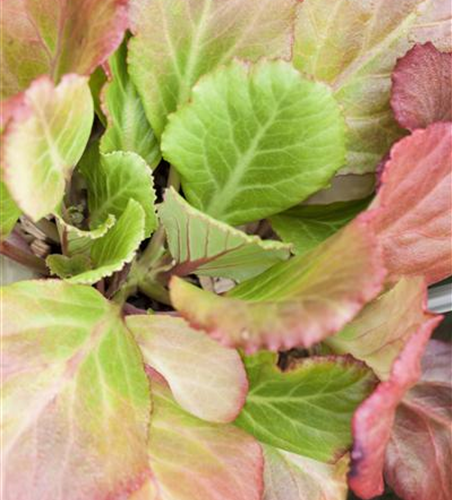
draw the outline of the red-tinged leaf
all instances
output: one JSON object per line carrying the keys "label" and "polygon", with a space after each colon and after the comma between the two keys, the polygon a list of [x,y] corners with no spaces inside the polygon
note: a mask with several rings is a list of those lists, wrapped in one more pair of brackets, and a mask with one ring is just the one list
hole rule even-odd
{"label": "red-tinged leaf", "polygon": [[349,476],[349,485],[357,495],[364,499],[369,499],[383,492],[384,487],[383,478],[383,471],[387,446],[390,440],[394,421],[397,408],[408,390],[415,385],[421,374],[420,360],[433,330],[441,320],[441,316],[432,316],[430,320],[423,323],[415,334],[411,336],[402,352],[394,363],[389,380],[381,383],[374,392],[358,409],[354,416],[352,425],[354,437],[354,442],[352,454],[352,469]]}
{"label": "red-tinged leaf", "polygon": [[1,99],[5,98],[23,91],[38,76],[47,74],[57,82],[64,73],[90,74],[114,52],[121,42],[128,23],[126,8],[128,0],[2,0],[1,30],[2,34],[1,54],[2,58],[1,87]]}
{"label": "red-tinged leaf", "polygon": [[388,380],[393,363],[404,347],[407,341],[420,326],[432,318],[431,313],[426,312],[426,288],[423,278],[417,278],[411,277],[402,279],[388,290],[366,306],[357,317],[338,334],[325,340],[326,344],[339,354],[352,354],[355,358],[363,361],[370,366],[381,380]]}
{"label": "red-tinged leaf", "polygon": [[373,233],[373,213],[366,213],[311,251],[275,266],[258,276],[242,283],[225,296],[219,296],[196,287],[174,276],[170,284],[172,303],[177,310],[194,325],[202,328],[228,345],[245,348],[248,353],[264,347],[274,351],[282,348],[289,349],[296,346],[308,347],[337,332],[358,313],[363,306],[377,295],[381,289],[385,274],[380,259],[378,245]]}
{"label": "red-tinged leaf", "polygon": [[410,136],[400,141],[393,147],[382,177],[382,184],[374,205],[380,206],[380,215],[376,218],[378,232],[383,248],[385,263],[394,280],[399,276],[423,275],[429,284],[452,275],[452,211],[451,185],[452,161],[452,123],[438,123],[430,126],[425,130],[417,130]]}
{"label": "red-tinged leaf", "polygon": [[452,462],[452,350],[451,344],[433,340],[429,344],[422,360],[423,374],[418,384],[409,391],[397,411],[390,441],[386,452],[385,473],[386,480],[399,496],[405,500],[450,500],[452,496],[452,482],[450,478],[450,466]]}
{"label": "red-tinged leaf", "polygon": [[202,419],[218,423],[230,422],[236,418],[244,404],[248,388],[248,383],[245,370],[239,354],[235,350],[223,347],[203,333],[193,329],[182,319],[166,316],[135,315],[127,317],[127,325],[134,335],[142,351],[145,362],[151,366],[165,377],[177,402],[187,411]]}
{"label": "red-tinged leaf", "polygon": [[153,377],[152,386],[154,407],[150,432],[149,449],[150,463],[154,476],[145,487],[155,495],[138,499],[166,500],[261,500],[263,487],[263,455],[259,444],[251,436],[231,425],[209,423],[188,414],[175,403],[168,388]]}
{"label": "red-tinged leaf", "polygon": [[410,130],[425,128],[429,125],[438,122],[452,121],[452,53],[441,53],[431,42],[424,45],[416,45],[402,58],[398,61],[392,76],[392,91],[391,104],[397,120],[401,126]]}
{"label": "red-tinged leaf", "polygon": [[8,313],[2,320],[2,488],[1,497],[5,500],[122,500],[141,487],[149,468],[146,446],[151,409],[148,382],[137,345],[121,320],[119,308],[107,301],[93,288],[71,285],[63,281],[22,281],[2,289],[2,305]]}

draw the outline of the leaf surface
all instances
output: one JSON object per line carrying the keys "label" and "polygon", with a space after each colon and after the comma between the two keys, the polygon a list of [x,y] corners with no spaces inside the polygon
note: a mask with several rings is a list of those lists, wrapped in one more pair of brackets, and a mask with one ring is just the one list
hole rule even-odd
{"label": "leaf surface", "polygon": [[135,153],[118,151],[118,152],[97,155],[93,153],[82,165],[82,174],[86,178],[88,189],[88,205],[90,216],[90,227],[95,228],[104,222],[107,217],[111,214],[119,218],[125,210],[131,199],[139,202],[145,213],[145,237],[149,236],[157,226],[157,220],[154,207],[155,197],[152,173],[144,160]]}
{"label": "leaf surface", "polygon": [[423,275],[430,284],[452,275],[452,248],[450,243],[452,236],[452,194],[450,188],[451,184],[452,144],[452,123],[438,123],[430,126],[425,130],[417,130],[410,136],[402,140],[393,147],[381,180],[382,184],[374,205],[381,207],[379,216],[376,220],[377,232],[384,251],[385,264],[395,281],[400,276]]}
{"label": "leaf surface", "polygon": [[451,344],[432,340],[428,345],[422,361],[422,376],[418,383],[408,392],[397,410],[391,436],[386,453],[385,468],[385,478],[399,496],[407,500],[449,500],[452,495],[452,485],[450,479],[450,466],[452,459],[452,401]]}
{"label": "leaf surface", "polygon": [[286,211],[271,217],[271,225],[284,242],[294,244],[295,254],[301,254],[313,249],[344,226],[362,211],[366,208],[369,203],[368,199],[345,202],[339,202],[326,205],[298,205]]}
{"label": "leaf surface", "polygon": [[0,181],[0,239],[2,240],[7,237],[14,227],[17,221],[21,214],[21,212],[10,195],[4,182]]}
{"label": "leaf surface", "polygon": [[125,264],[131,262],[145,236],[145,215],[141,204],[133,199],[130,199],[127,207],[114,226],[101,238],[94,240],[90,249],[90,257],[92,264],[92,269],[79,274],[75,275],[69,279],[70,282],[80,284],[93,284],[103,278],[111,275],[115,272],[121,270]]}
{"label": "leaf surface", "polygon": [[219,296],[195,287],[179,278],[173,277],[170,286],[172,305],[194,325],[202,328],[228,345],[244,347],[249,353],[264,346],[271,350],[288,349],[298,346],[309,347],[339,330],[358,313],[364,304],[376,296],[381,288],[385,273],[381,265],[379,252],[372,230],[372,215],[365,214],[310,252],[274,266],[262,274],[239,285],[225,296]]}
{"label": "leaf surface", "polygon": [[53,254],[46,257],[46,264],[49,269],[51,274],[63,279],[69,278],[75,275],[83,273],[91,269],[92,265],[90,259],[86,255],[80,254],[69,257],[64,255]]}
{"label": "leaf surface", "polygon": [[258,443],[250,436],[231,425],[208,423],[187,413],[178,406],[172,398],[169,390],[161,383],[152,379],[154,409],[150,433],[149,448],[150,464],[154,474],[153,480],[157,494],[154,500],[261,500],[263,485],[262,479],[263,465],[262,451]]}
{"label": "leaf surface", "polygon": [[34,81],[24,94],[16,100],[2,139],[2,159],[3,179],[13,199],[26,215],[35,221],[52,212],[56,209],[63,196],[66,182],[69,178],[73,168],[82,155],[89,137],[93,121],[93,103],[86,78],[73,75],[66,75],[58,86],[54,86],[48,77],[42,77]]}
{"label": "leaf surface", "polygon": [[397,408],[408,390],[416,384],[420,377],[421,371],[420,361],[432,332],[441,320],[441,317],[432,315],[430,319],[421,324],[417,331],[409,338],[393,365],[389,379],[381,383],[368,399],[363,402],[356,412],[353,419],[353,435],[354,441],[352,455],[352,467],[349,477],[349,485],[358,496],[364,499],[369,499],[384,492],[383,471],[387,446],[390,440]]}
{"label": "leaf surface", "polygon": [[253,61],[265,56],[271,58],[291,58],[292,26],[297,0],[213,0],[131,0],[132,31],[136,36],[129,42],[131,75],[141,95],[148,118],[156,134],[160,137],[167,122],[167,116],[188,100],[193,86],[202,76],[238,57]]}
{"label": "leaf surface", "polygon": [[265,487],[263,500],[346,500],[348,488],[346,478],[349,459],[346,455],[333,465],[320,462],[275,448],[267,445],[263,446],[265,462],[264,477]]}
{"label": "leaf surface", "polygon": [[410,130],[425,128],[429,125],[438,122],[452,121],[452,53],[443,53],[437,50],[431,42],[424,45],[416,45],[402,58],[398,61],[392,76],[392,87],[391,104],[398,122],[401,126]]}
{"label": "leaf surface", "polygon": [[120,318],[119,309],[108,302],[92,288],[71,285],[60,281],[29,281],[7,286],[2,291],[2,302],[9,313],[3,318],[2,339],[3,356],[2,379],[2,431],[4,464],[3,499],[8,500],[47,499],[63,500],[78,500],[82,498],[117,499],[126,497],[140,487],[148,470],[146,443],[150,412],[150,402],[148,384],[138,349]]}
{"label": "leaf surface", "polygon": [[276,241],[262,240],[257,236],[251,236],[228,225],[212,218],[191,206],[172,188],[166,191],[164,203],[159,206],[159,217],[166,231],[170,253],[176,262],[176,266],[171,272],[176,275],[183,276],[194,273],[200,276],[208,276],[228,278],[238,281],[242,281],[257,275],[268,269],[277,263],[288,259],[291,253],[291,246]]}
{"label": "leaf surface", "polygon": [[218,220],[237,225],[267,217],[297,204],[324,186],[343,162],[343,121],[338,107],[326,86],[306,80],[287,62],[264,60],[253,66],[236,60],[226,67],[221,68],[202,79],[193,90],[192,101],[172,115],[162,138],[162,154],[181,174],[184,193],[192,205]]}
{"label": "leaf surface", "polygon": [[121,41],[128,25],[125,0],[61,0],[57,2],[53,0],[3,0],[1,21],[2,41],[1,49],[2,61],[1,84],[1,99],[5,98],[25,90],[34,79],[41,75],[46,74],[56,82],[65,73],[73,73],[88,75],[116,49]]}
{"label": "leaf surface", "polygon": [[281,372],[276,365],[276,355],[265,352],[244,359],[249,379],[250,387],[245,406],[235,423],[261,441],[272,446],[323,462],[336,461],[352,443],[351,422],[354,412],[360,403],[368,396],[375,386],[376,380],[372,372],[363,364],[350,357],[341,357],[309,358],[295,364],[287,372]]}
{"label": "leaf surface", "polygon": [[143,158],[151,168],[155,168],[160,161],[161,156],[157,140],[147,119],[140,99],[136,89],[128,74],[126,61],[127,53],[127,48],[124,42],[110,59],[109,64],[112,77],[102,92],[102,106],[108,121],[107,129],[101,139],[100,146],[101,152],[106,153],[118,151],[127,151],[136,153]]}
{"label": "leaf surface", "polygon": [[388,380],[393,363],[404,347],[409,338],[420,328],[422,324],[429,321],[432,315],[426,311],[426,289],[423,278],[402,278],[402,279],[372,302],[365,306],[358,316],[336,335],[325,339],[325,343],[337,353],[342,354],[348,353],[370,366],[381,380]]}
{"label": "leaf surface", "polygon": [[451,47],[450,28],[451,13],[444,0],[409,0],[405,1],[379,0],[364,2],[360,0],[343,1],[305,0],[299,8],[295,32],[294,63],[297,68],[315,79],[329,84],[342,107],[348,127],[347,139],[348,147],[347,163],[343,172],[361,173],[374,171],[380,160],[388,151],[392,143],[404,133],[394,119],[390,105],[391,74],[397,59],[405,54],[414,43],[434,40],[438,48],[446,50]]}
{"label": "leaf surface", "polygon": [[177,402],[187,411],[202,419],[218,423],[230,422],[236,418],[245,401],[248,385],[246,374],[240,357],[235,350],[223,347],[208,337],[205,333],[192,329],[183,319],[166,316],[135,315],[127,317],[127,323],[142,351],[145,362],[165,377]]}

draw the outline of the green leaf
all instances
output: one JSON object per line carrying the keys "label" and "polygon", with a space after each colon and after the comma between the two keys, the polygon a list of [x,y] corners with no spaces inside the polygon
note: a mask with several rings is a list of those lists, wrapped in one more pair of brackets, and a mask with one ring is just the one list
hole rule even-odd
{"label": "green leaf", "polygon": [[170,253],[176,262],[176,267],[171,270],[172,274],[183,276],[194,273],[201,276],[208,276],[228,278],[239,281],[258,275],[275,264],[289,258],[291,246],[275,241],[263,241],[257,236],[250,236],[214,219],[190,206],[175,190],[171,188],[165,192],[165,202],[159,206],[159,216],[167,235]]}
{"label": "green leaf", "polygon": [[395,1],[379,0],[368,2],[333,0],[326,2],[322,0],[304,0],[299,9],[295,31],[294,64],[298,69],[316,80],[328,83],[342,107],[348,126],[347,140],[348,146],[348,157],[345,171],[359,173],[372,172],[392,145],[403,133],[395,121],[390,105],[391,74],[398,57],[402,57],[414,43],[432,39],[441,50],[451,50],[450,25],[450,12],[445,10],[443,0],[421,0]]}
{"label": "green leaf", "polygon": [[12,499],[58,497],[70,500],[85,498],[123,498],[140,485],[149,469],[146,445],[151,408],[148,383],[138,348],[122,322],[119,308],[108,302],[94,288],[78,286],[55,280],[19,282],[2,289],[2,303],[9,313],[3,318],[1,334],[4,365],[2,369],[2,450],[5,461],[3,494]]}
{"label": "green leaf", "polygon": [[109,60],[112,77],[112,81],[107,84],[103,91],[103,108],[108,120],[107,130],[101,139],[100,146],[101,152],[106,153],[117,151],[129,151],[134,152],[141,156],[151,168],[156,168],[161,158],[158,142],[148,122],[141,102],[135,87],[128,74],[126,61],[127,53],[127,47],[125,41]]}
{"label": "green leaf", "polygon": [[74,276],[69,279],[70,283],[87,284],[92,284],[122,269],[125,264],[132,261],[141,242],[145,237],[145,215],[142,206],[135,199],[130,199],[127,207],[114,226],[103,237],[93,241],[90,251],[90,256],[93,269]]}
{"label": "green leaf", "polygon": [[250,385],[247,401],[241,413],[235,423],[264,443],[323,462],[336,461],[352,443],[351,422],[354,412],[359,405],[373,390],[377,381],[371,370],[363,364],[350,357],[319,357],[307,358],[295,363],[288,371],[282,373],[276,365],[277,355],[265,352],[244,359]]}
{"label": "green leaf", "polygon": [[15,103],[11,119],[8,123],[3,137],[2,156],[3,179],[12,197],[22,211],[35,221],[54,211],[63,197],[66,183],[70,176],[73,168],[82,155],[90,134],[93,121],[93,103],[86,77],[69,75],[64,77],[59,85],[55,87],[47,77],[42,77],[35,81]]}
{"label": "green leaf", "polygon": [[189,99],[191,89],[200,77],[210,72],[217,67],[228,63],[236,56],[253,62],[263,56],[271,58],[283,57],[289,59],[291,55],[293,21],[297,0],[170,0],[132,0],[130,14],[132,30],[136,36],[129,42],[131,75],[142,97],[147,116],[156,134],[160,137],[165,127],[168,115]]}
{"label": "green leaf", "polygon": [[326,86],[306,80],[287,62],[263,60],[254,66],[237,61],[206,76],[194,87],[191,102],[172,115],[162,138],[162,151],[164,156],[181,174],[184,193],[191,204],[215,218],[234,225],[261,219],[282,211],[300,202],[323,187],[343,163],[345,150],[343,142],[344,126],[339,109]]}
{"label": "green leaf", "polygon": [[83,230],[66,222],[61,216],[56,215],[57,225],[62,243],[62,247],[64,255],[71,256],[81,254],[88,254],[95,239],[102,238],[111,229],[116,222],[116,219],[114,215],[109,215],[105,221],[94,229],[92,230]]}
{"label": "green leaf", "polygon": [[45,74],[57,82],[64,75],[70,73],[89,75],[113,53],[121,42],[128,25],[127,7],[125,2],[116,0],[89,1],[83,0],[64,0],[56,2],[52,0],[2,0],[2,13],[0,21],[0,27],[2,35],[1,52],[2,66],[0,88],[1,100],[25,90],[34,79]]}
{"label": "green leaf", "polygon": [[94,108],[96,115],[101,122],[104,127],[108,126],[107,125],[107,120],[105,116],[101,107],[101,96],[102,90],[107,81],[107,76],[102,66],[99,66],[91,75],[89,80],[89,84],[91,92],[93,98]]}
{"label": "green leaf", "polygon": [[328,205],[300,205],[292,208],[285,212],[276,215],[271,218],[271,225],[284,242],[294,244],[295,253],[301,254],[314,248],[344,226],[368,206],[370,199],[347,202],[339,202]]}
{"label": "green leaf", "polygon": [[0,239],[2,240],[7,237],[14,227],[21,213],[20,209],[17,206],[11,197],[4,183],[0,180]]}
{"label": "green leaf", "polygon": [[345,455],[336,464],[328,464],[320,462],[275,448],[267,445],[263,445],[265,461],[264,476],[265,491],[264,492],[264,500],[346,500],[348,491],[347,478],[349,456]]}
{"label": "green leaf", "polygon": [[52,274],[64,279],[68,278],[75,275],[83,273],[91,269],[92,265],[90,259],[84,255],[76,255],[69,257],[64,255],[54,254],[48,256],[46,259],[46,264]]}
{"label": "green leaf", "polygon": [[360,311],[364,304],[375,297],[381,289],[385,275],[380,253],[372,226],[373,215],[365,213],[310,252],[274,266],[258,276],[242,283],[223,296],[219,296],[190,284],[179,278],[173,276],[170,286],[172,304],[192,325],[205,329],[213,336],[234,347],[242,347],[251,352],[263,347],[273,350],[288,349],[299,346],[309,347],[341,329]]}
{"label": "green leaf", "polygon": [[88,205],[90,216],[90,227],[95,228],[104,223],[107,217],[111,214],[118,218],[122,215],[128,205],[130,200],[133,199],[141,204],[145,214],[145,237],[149,237],[157,225],[157,220],[154,206],[155,196],[152,173],[144,160],[136,154],[131,152],[117,152],[97,155],[93,152],[81,166],[81,171],[87,182],[88,190]]}

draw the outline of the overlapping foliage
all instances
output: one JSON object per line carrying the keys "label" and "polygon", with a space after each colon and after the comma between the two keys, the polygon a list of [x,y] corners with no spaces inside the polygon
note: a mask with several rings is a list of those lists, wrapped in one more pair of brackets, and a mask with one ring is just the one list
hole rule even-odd
{"label": "overlapping foliage", "polygon": [[441,318],[426,309],[426,287],[452,275],[451,192],[452,150],[450,12],[444,0],[371,1],[279,0],[68,0],[61,1],[5,0],[3,6],[0,220],[1,253],[34,271],[36,278],[2,287],[2,499],[20,500],[345,500],[349,487],[364,500],[382,494],[386,482],[403,500],[446,500],[450,498],[451,429],[450,344],[430,339]]}

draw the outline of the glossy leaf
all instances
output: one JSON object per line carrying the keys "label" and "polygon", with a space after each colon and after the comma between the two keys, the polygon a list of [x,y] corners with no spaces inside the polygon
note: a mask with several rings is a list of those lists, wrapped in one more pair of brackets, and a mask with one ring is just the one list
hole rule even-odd
{"label": "glossy leaf", "polygon": [[178,106],[188,101],[192,87],[203,76],[217,67],[229,63],[235,56],[254,61],[263,56],[271,58],[282,57],[289,59],[291,55],[292,29],[296,0],[230,0],[189,0],[131,0],[132,31],[136,35],[129,44],[131,75],[141,95],[148,119],[159,138],[165,127],[168,115],[176,110]]}
{"label": "glossy leaf", "polygon": [[379,252],[372,230],[372,214],[365,214],[312,251],[275,266],[264,273],[239,285],[225,296],[218,296],[195,287],[179,278],[173,277],[170,287],[173,306],[194,325],[204,328],[213,336],[230,345],[243,347],[249,352],[265,347],[271,350],[288,349],[297,346],[308,347],[338,331],[357,314],[364,304],[376,296],[381,288],[385,273],[381,265]]}
{"label": "glossy leaf", "polygon": [[135,199],[130,199],[127,207],[114,226],[101,238],[94,240],[90,249],[90,257],[92,264],[92,270],[88,270],[80,274],[75,275],[69,279],[70,282],[81,284],[93,284],[103,278],[111,275],[115,272],[121,270],[125,264],[132,261],[140,244],[145,237],[145,215],[142,206]]}
{"label": "glossy leaf", "polygon": [[165,377],[177,401],[185,410],[202,419],[214,422],[230,422],[236,418],[245,401],[248,385],[246,374],[240,357],[235,350],[223,347],[211,339],[205,334],[189,327],[183,319],[166,316],[155,316],[135,315],[127,317],[127,323],[142,351],[145,362]]}
{"label": "glossy leaf", "polygon": [[357,410],[353,419],[353,433],[354,441],[352,455],[352,468],[349,478],[349,485],[358,496],[364,499],[370,499],[384,491],[383,470],[387,445],[391,437],[392,429],[397,408],[408,390],[415,385],[421,374],[420,361],[431,334],[440,321],[442,317],[432,315],[430,319],[422,324],[414,334],[408,339],[403,350],[394,363],[388,380],[380,384],[374,392]]}
{"label": "glossy leaf", "polygon": [[346,455],[333,465],[320,462],[275,448],[265,445],[264,450],[265,466],[264,479],[265,487],[263,500],[346,500],[348,489],[346,479],[349,459]]}
{"label": "glossy leaf", "polygon": [[9,313],[2,319],[2,361],[2,451],[4,459],[2,494],[4,500],[49,499],[79,500],[83,498],[124,498],[140,487],[148,470],[146,444],[150,412],[150,402],[148,385],[138,350],[120,318],[119,309],[109,303],[92,288],[70,285],[60,281],[29,281],[11,285],[2,290],[2,303]]}
{"label": "glossy leaf", "polygon": [[1,98],[3,99],[26,89],[33,80],[40,75],[47,74],[55,81],[67,73],[89,74],[111,54],[120,44],[127,26],[126,0],[62,0],[58,2],[51,0],[3,0],[1,23],[2,38],[1,53],[2,57]]}
{"label": "glossy leaf", "polygon": [[368,206],[369,199],[353,201],[332,203],[328,205],[299,205],[272,217],[271,222],[272,227],[285,243],[293,243],[296,254],[302,254],[316,247],[323,241],[330,237],[349,222]]}
{"label": "glossy leaf", "polygon": [[56,88],[46,76],[36,80],[16,103],[11,111],[12,117],[8,123],[3,137],[2,152],[3,179],[13,199],[26,215],[36,221],[55,210],[63,197],[66,182],[70,176],[73,168],[80,158],[87,143],[91,130],[93,119],[93,104],[86,78],[68,74]]}
{"label": "glossy leaf", "polygon": [[127,53],[127,48],[125,42],[108,61],[112,77],[111,81],[105,87],[102,94],[103,108],[108,120],[107,129],[100,142],[100,150],[104,153],[119,151],[127,151],[136,153],[143,158],[151,168],[156,167],[160,161],[161,157],[157,140],[148,122],[141,102],[135,87],[128,74],[126,61]]}
{"label": "glossy leaf", "polygon": [[422,361],[422,375],[420,380],[407,394],[398,408],[386,454],[385,467],[385,478],[400,497],[406,500],[449,500],[452,495],[452,485],[450,479],[450,466],[452,459],[452,418],[451,414],[452,402],[451,344],[433,340],[429,343]]}
{"label": "glossy leaf", "polygon": [[11,197],[4,183],[0,180],[0,239],[2,240],[7,237],[14,227],[21,213],[20,209],[17,206]]}
{"label": "glossy leaf", "polygon": [[276,264],[289,258],[292,247],[277,241],[262,240],[257,236],[251,236],[228,225],[212,218],[191,206],[172,188],[166,191],[164,203],[160,205],[159,216],[167,234],[169,249],[176,263],[175,267],[171,272],[176,275],[183,276],[194,273],[200,276],[208,276],[228,278],[239,281],[256,276]]}
{"label": "glossy leaf", "polygon": [[169,390],[161,383],[153,379],[152,385],[154,409],[150,432],[149,449],[150,464],[153,472],[154,489],[159,492],[154,498],[164,500],[260,500],[263,487],[262,475],[263,463],[262,451],[258,443],[250,436],[231,425],[213,424],[199,419],[187,413],[178,406],[172,398]]}
{"label": "glossy leaf", "polygon": [[69,257],[64,255],[53,254],[46,257],[46,264],[49,269],[51,274],[63,279],[69,278],[75,275],[83,273],[91,269],[92,265],[90,259],[86,255],[80,254]]}
{"label": "glossy leaf", "polygon": [[237,61],[206,76],[194,88],[191,102],[172,115],[162,138],[162,154],[181,174],[184,193],[192,205],[215,218],[233,225],[237,225],[267,217],[297,204],[324,186],[343,162],[343,123],[338,106],[325,86],[304,79],[286,62],[264,60],[254,66]]}
{"label": "glossy leaf", "polygon": [[452,248],[450,242],[452,237],[451,184],[452,143],[450,139],[452,135],[452,124],[437,123],[432,125],[425,130],[419,130],[395,145],[391,151],[391,157],[387,163],[381,180],[382,184],[374,206],[381,206],[380,215],[376,220],[377,228],[384,253],[385,263],[394,280],[399,276],[424,275],[430,284],[452,275]]}
{"label": "glossy leaf", "polygon": [[361,360],[371,367],[381,380],[388,380],[393,363],[404,347],[407,341],[420,326],[431,319],[431,314],[426,311],[426,287],[422,278],[404,278],[364,308],[357,317],[338,334],[325,340],[326,344],[332,348],[336,353],[343,354],[350,353],[357,359]]}
{"label": "glossy leaf", "polygon": [[438,122],[452,121],[452,53],[440,53],[431,42],[424,45],[416,45],[402,58],[398,61],[392,76],[392,89],[391,104],[397,120],[401,126],[410,130],[425,128],[429,125]]}
{"label": "glossy leaf", "polygon": [[342,108],[348,125],[348,158],[344,172],[364,173],[374,171],[380,160],[388,151],[392,143],[403,133],[394,119],[390,105],[391,74],[398,57],[402,57],[414,43],[434,40],[438,48],[445,50],[451,46],[450,29],[451,13],[443,0],[409,0],[405,1],[381,0],[364,2],[359,0],[344,1],[304,0],[299,9],[295,33],[294,62],[298,69],[316,79],[330,84]]}
{"label": "glossy leaf", "polygon": [[124,211],[132,198],[140,203],[145,213],[145,237],[149,236],[157,226],[157,220],[154,207],[155,197],[152,174],[144,160],[135,153],[118,151],[113,153],[101,154],[98,158],[94,153],[82,164],[82,173],[86,179],[88,187],[88,205],[90,216],[90,227],[95,228],[104,222],[107,217],[111,214],[118,218]]}
{"label": "glossy leaf", "polygon": [[335,461],[343,454],[352,441],[350,424],[354,412],[360,403],[368,396],[375,386],[376,380],[372,372],[363,364],[348,357],[309,358],[299,362],[285,372],[281,372],[276,365],[276,355],[264,352],[244,359],[249,379],[250,387],[245,406],[235,423],[264,443],[323,462]]}

